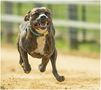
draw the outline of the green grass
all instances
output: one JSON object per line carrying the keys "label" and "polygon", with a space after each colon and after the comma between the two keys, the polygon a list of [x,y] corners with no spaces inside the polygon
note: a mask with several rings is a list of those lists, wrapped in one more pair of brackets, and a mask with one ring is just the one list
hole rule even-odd
{"label": "green grass", "polygon": [[53,12],[53,18],[58,19],[58,18],[61,19],[66,19],[67,17],[67,6],[65,5],[54,5],[52,6]]}
{"label": "green grass", "polygon": [[[100,38],[100,31],[94,30],[87,30],[87,37],[90,37],[88,36],[93,35],[92,39],[93,37],[92,41],[93,40],[97,41],[93,43],[92,42],[90,43],[89,41],[85,43],[79,43],[79,47],[78,45],[79,49],[77,50],[85,53],[87,52],[90,53],[94,52],[99,53],[100,49],[98,40],[99,42]],[[59,32],[61,32],[61,34],[59,38],[56,38],[56,47],[62,51],[64,52],[68,52],[72,50],[71,48],[70,50],[69,39],[69,35],[68,37],[69,34],[68,29],[63,27],[59,27],[57,28],[56,29],[56,33]],[[82,29],[79,29],[78,32],[78,34],[82,34]]]}
{"label": "green grass", "polygon": [[[89,5],[85,7],[86,11],[86,22],[88,22],[99,23],[100,19],[100,6],[98,5]],[[82,5],[78,5],[78,18],[81,22],[82,18]]]}
{"label": "green grass", "polygon": [[95,52],[99,53],[100,52],[100,48],[98,44],[94,43],[88,44],[90,43],[83,43],[85,44],[80,44],[79,46],[79,50],[85,52]]}
{"label": "green grass", "polygon": [[[84,44],[79,44],[79,49],[76,50],[79,51],[86,53],[86,52],[89,53],[93,53],[94,52],[99,53],[100,51],[100,46],[96,43],[82,43]],[[61,50],[62,52],[66,52],[73,51],[73,49],[70,49],[69,43],[66,43],[66,41],[60,40],[56,40],[56,45],[57,49]]]}
{"label": "green grass", "polygon": [[69,49],[69,47],[67,43],[63,40],[56,40],[56,47],[62,51],[63,52],[67,52]]}
{"label": "green grass", "polygon": [[4,3],[2,1],[1,5],[0,9],[1,7],[0,11],[3,15],[4,11]]}
{"label": "green grass", "polygon": [[[21,5],[21,9],[19,10],[19,5],[17,3],[14,3],[14,7],[13,10],[14,10],[14,14],[19,15],[20,14],[21,16],[24,16],[27,12],[33,8],[34,5],[27,3]],[[20,11],[20,12],[19,12]]]}
{"label": "green grass", "polygon": [[90,22],[99,23],[100,19],[100,6],[99,5],[97,6],[87,6],[86,10],[87,8],[87,15],[86,13],[87,21],[88,22]]}

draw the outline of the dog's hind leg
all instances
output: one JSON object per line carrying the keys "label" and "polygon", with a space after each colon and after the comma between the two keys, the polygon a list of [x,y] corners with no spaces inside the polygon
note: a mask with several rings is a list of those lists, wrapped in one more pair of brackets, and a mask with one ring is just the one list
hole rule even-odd
{"label": "dog's hind leg", "polygon": [[49,61],[49,58],[43,57],[42,60],[42,62],[39,66],[39,68],[40,72],[44,72],[46,69],[46,67]]}
{"label": "dog's hind leg", "polygon": [[56,66],[57,53],[56,48],[53,54],[50,59],[51,59],[52,69],[53,74],[57,80],[61,82],[62,81],[64,81],[64,76],[60,76],[57,71]]}

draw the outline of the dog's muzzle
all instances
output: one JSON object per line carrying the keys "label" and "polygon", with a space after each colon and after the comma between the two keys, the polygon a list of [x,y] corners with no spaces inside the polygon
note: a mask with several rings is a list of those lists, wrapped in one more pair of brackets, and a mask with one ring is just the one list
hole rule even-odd
{"label": "dog's muzzle", "polygon": [[44,15],[46,14],[41,14],[36,18],[37,19],[33,21],[33,23],[37,23],[39,27],[40,28],[44,30],[45,29],[48,27],[48,16]]}
{"label": "dog's muzzle", "polygon": [[41,16],[40,14],[38,18],[41,20],[49,19],[48,18],[45,14],[41,14]]}
{"label": "dog's muzzle", "polygon": [[45,14],[41,14],[40,16],[39,14],[39,24],[42,29],[45,29],[47,26],[48,22],[48,18]]}

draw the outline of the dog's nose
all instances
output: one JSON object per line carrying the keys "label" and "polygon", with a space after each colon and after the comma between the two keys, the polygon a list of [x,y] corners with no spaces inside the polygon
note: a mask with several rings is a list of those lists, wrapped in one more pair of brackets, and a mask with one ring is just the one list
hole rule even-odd
{"label": "dog's nose", "polygon": [[41,15],[41,20],[45,20],[47,18],[44,14],[42,17]]}

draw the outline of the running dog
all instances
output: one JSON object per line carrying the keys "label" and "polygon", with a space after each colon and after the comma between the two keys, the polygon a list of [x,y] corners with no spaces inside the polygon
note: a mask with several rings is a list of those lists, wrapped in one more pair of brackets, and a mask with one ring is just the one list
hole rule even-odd
{"label": "running dog", "polygon": [[47,64],[49,61],[50,59],[52,66],[52,72],[56,79],[61,82],[62,81],[64,81],[64,76],[60,76],[57,71],[56,67],[57,51],[55,45],[55,41],[54,37],[55,35],[55,31],[52,21],[52,19],[50,11],[45,7],[42,7],[38,8],[34,8],[27,13],[24,18],[24,21],[21,23],[20,28],[20,32],[18,38],[17,46],[20,56],[20,60],[19,62],[23,69],[25,73],[29,73],[31,71],[31,67],[28,60],[28,54],[35,58],[42,58],[42,61],[40,65],[39,66],[39,70],[42,72],[44,72],[46,68]]}

